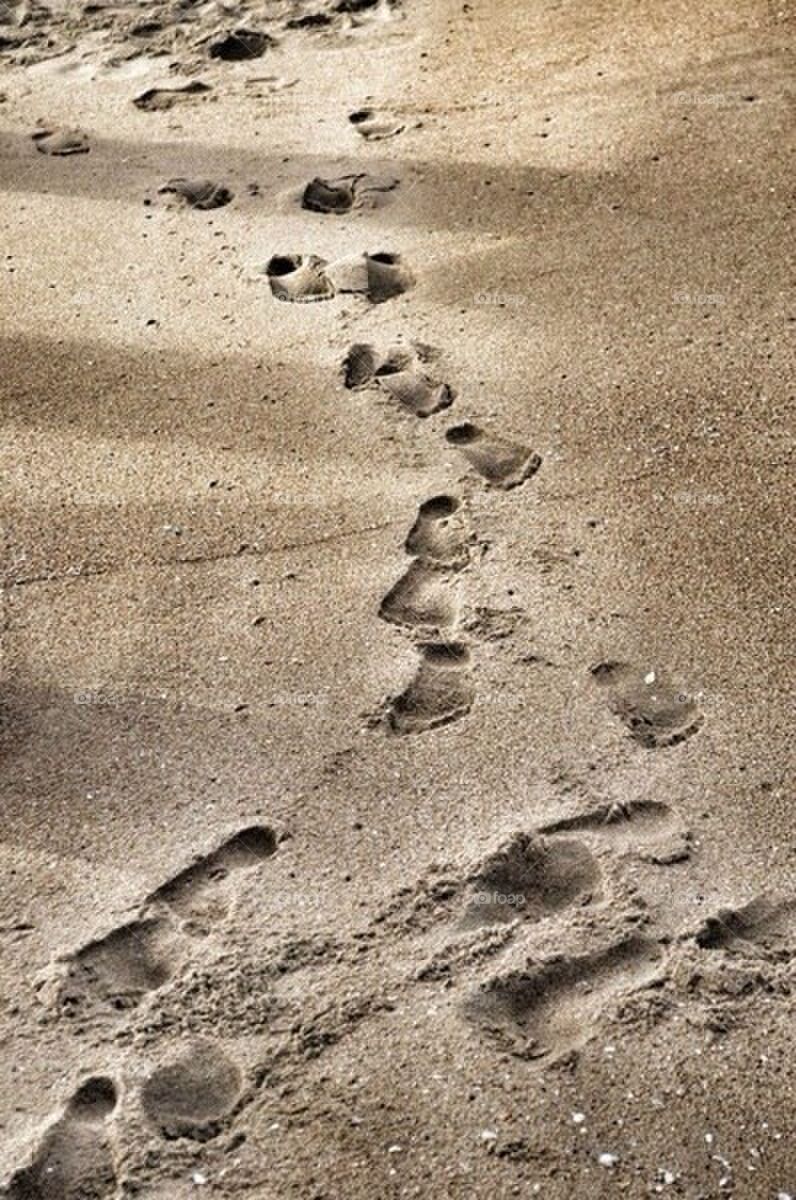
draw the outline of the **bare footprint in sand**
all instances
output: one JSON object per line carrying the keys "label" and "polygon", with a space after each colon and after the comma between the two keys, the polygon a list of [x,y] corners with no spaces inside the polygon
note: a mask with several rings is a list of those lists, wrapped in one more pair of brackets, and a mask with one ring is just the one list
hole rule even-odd
{"label": "bare footprint in sand", "polygon": [[412,563],[404,574],[383,598],[378,615],[384,620],[398,625],[440,633],[455,626],[459,613],[459,606],[454,576],[449,571],[419,560]]}
{"label": "bare footprint in sand", "polygon": [[463,1006],[463,1015],[501,1050],[528,1059],[546,1056],[553,1060],[569,1054],[594,1036],[601,1018],[620,999],[657,981],[662,953],[654,942],[634,934],[613,946],[587,955],[552,960],[527,970],[493,978],[471,995]]}
{"label": "bare footprint in sand", "polygon": [[597,861],[586,845],[574,840],[548,842],[537,836],[521,833],[489,859],[471,882],[471,895],[459,924],[464,929],[521,920],[532,923],[578,903],[583,905],[601,896],[601,874]]}
{"label": "bare footprint in sand", "polygon": [[469,649],[461,642],[430,642],[420,646],[421,662],[413,679],[404,692],[388,702],[388,720],[390,728],[399,735],[421,733],[454,722],[468,713],[474,701],[475,691],[470,666],[471,658]]}
{"label": "bare footprint in sand", "polygon": [[113,1154],[107,1137],[106,1122],[117,1106],[117,1089],[113,1080],[103,1076],[96,1076],[88,1079],[77,1089],[60,1117],[45,1134],[30,1164],[14,1174],[4,1195],[10,1200],[111,1200],[116,1194],[117,1181]]}
{"label": "bare footprint in sand", "polygon": [[268,827],[254,826],[240,831],[209,854],[201,857],[158,888],[147,899],[146,904],[165,904],[170,911],[194,926],[218,919],[227,913],[228,905],[227,883],[232,876],[260,865],[276,852],[276,837]]}
{"label": "bare footprint in sand", "polygon": [[288,255],[274,255],[264,269],[273,294],[278,300],[302,303],[330,299],[338,293],[365,295],[371,303],[381,303],[406,291],[414,282],[412,274],[403,264],[399,255],[386,252],[364,254],[330,263],[316,256]]}
{"label": "bare footprint in sand", "polygon": [[198,1141],[206,1141],[218,1135],[224,1127],[224,1119],[230,1115],[241,1096],[243,1085],[242,1072],[236,1063],[214,1042],[196,1038],[176,1058],[155,1070],[144,1083],[141,1093],[141,1105],[150,1121],[165,1138],[187,1138]]}
{"label": "bare footprint in sand", "polygon": [[302,207],[310,211],[325,214],[345,214],[356,208],[377,206],[384,201],[388,193],[398,187],[398,180],[394,179],[381,180],[364,174],[357,174],[331,179],[316,177],[307,184],[302,194]]}
{"label": "bare footprint in sand", "polygon": [[677,745],[694,735],[703,725],[703,717],[695,700],[658,668],[645,671],[621,661],[604,661],[593,667],[590,672],[597,683],[606,693],[611,711],[625,723],[633,740],[646,748],[655,749]]}
{"label": "bare footprint in sand", "polygon": [[84,131],[77,129],[43,129],[32,133],[32,139],[36,145],[38,152],[46,155],[59,157],[89,153],[90,149],[88,136]]}
{"label": "bare footprint in sand", "polygon": [[488,484],[506,490],[519,486],[534,474],[541,465],[541,457],[523,445],[489,434],[473,423],[467,422],[448,429],[445,436],[447,441],[463,454],[470,465],[481,474]]}
{"label": "bare footprint in sand", "polygon": [[177,178],[169,181],[158,189],[158,194],[176,197],[184,206],[201,210],[210,210],[227,205],[234,197],[234,193],[223,184],[205,179],[192,179]]}
{"label": "bare footprint in sand", "polygon": [[405,124],[386,115],[379,114],[376,110],[369,107],[363,107],[352,112],[349,116],[349,121],[364,139],[370,141],[385,140],[396,136],[405,130]]}
{"label": "bare footprint in sand", "polygon": [[460,500],[451,495],[439,495],[426,500],[420,505],[416,519],[406,539],[405,546],[407,552],[427,562],[449,567],[462,567],[469,561],[472,536],[468,530]]}
{"label": "bare footprint in sand", "polygon": [[777,900],[768,896],[762,896],[737,909],[724,909],[708,919],[694,937],[702,949],[721,949],[731,953],[749,957],[762,956],[790,961],[796,942],[796,900]]}
{"label": "bare footprint in sand", "polygon": [[345,386],[351,390],[372,386],[377,386],[415,416],[423,418],[450,406],[455,398],[455,391],[451,386],[429,375],[419,364],[430,360],[428,355],[397,346],[381,353],[368,343],[355,343],[350,347],[343,365]]}
{"label": "bare footprint in sand", "polygon": [[667,804],[656,800],[640,799],[618,804],[604,803],[585,812],[577,812],[546,823],[540,827],[539,833],[550,836],[578,832],[595,835],[608,841],[618,853],[634,853],[643,860],[659,866],[666,866],[688,860],[692,849],[692,834]]}
{"label": "bare footprint in sand", "polygon": [[144,111],[163,111],[168,110],[178,104],[189,103],[206,98],[213,90],[211,86],[198,80],[194,80],[181,86],[169,87],[151,87],[132,99],[133,105]]}
{"label": "bare footprint in sand", "polygon": [[68,1019],[84,1019],[104,1012],[118,1014],[136,1007],[146,995],[159,989],[173,977],[183,961],[188,936],[206,935],[228,912],[230,897],[229,882],[232,876],[257,866],[276,851],[276,841],[272,830],[256,825],[238,832],[209,854],[201,857],[151,893],[142,904],[139,918],[82,947],[74,955],[59,961],[45,979],[42,998]]}
{"label": "bare footprint in sand", "polygon": [[275,39],[261,31],[238,27],[215,38],[208,43],[207,50],[209,57],[226,62],[235,62],[248,61],[261,56],[276,45]]}

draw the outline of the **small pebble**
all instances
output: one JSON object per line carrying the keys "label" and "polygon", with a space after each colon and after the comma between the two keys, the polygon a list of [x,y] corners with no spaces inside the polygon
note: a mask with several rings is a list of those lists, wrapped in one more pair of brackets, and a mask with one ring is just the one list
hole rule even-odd
{"label": "small pebble", "polygon": [[610,1169],[616,1166],[619,1162],[619,1158],[617,1155],[609,1153],[601,1153],[598,1157],[598,1161],[601,1166]]}

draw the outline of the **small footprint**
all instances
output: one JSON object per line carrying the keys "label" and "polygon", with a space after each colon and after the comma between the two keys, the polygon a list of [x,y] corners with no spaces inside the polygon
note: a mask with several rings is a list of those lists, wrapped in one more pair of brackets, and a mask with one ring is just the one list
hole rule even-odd
{"label": "small footprint", "polygon": [[206,97],[213,90],[211,86],[198,80],[194,80],[181,86],[173,87],[156,87],[150,88],[133,98],[133,105],[144,111],[165,111],[181,103],[193,102]]}
{"label": "small footprint", "polygon": [[12,1176],[5,1194],[9,1200],[112,1200],[116,1193],[117,1180],[113,1156],[106,1129],[106,1122],[116,1108],[118,1097],[117,1088],[113,1080],[103,1075],[88,1078],[73,1094],[60,1118],[47,1131],[35,1153],[32,1162]]}
{"label": "small footprint", "polygon": [[416,416],[423,418],[450,406],[455,398],[455,391],[451,386],[430,376],[418,366],[417,362],[427,362],[437,354],[425,346],[422,353],[397,347],[381,353],[368,343],[355,343],[350,347],[343,365],[345,386],[351,390],[373,385],[377,386]]}
{"label": "small footprint", "polygon": [[332,179],[314,178],[305,187],[302,196],[302,207],[311,211],[326,214],[344,214],[364,205],[374,206],[383,201],[387,193],[395,189],[399,183],[397,179],[382,180],[363,174],[358,174]]}
{"label": "small footprint", "polygon": [[790,959],[796,938],[796,900],[775,900],[767,896],[760,896],[741,908],[720,910],[715,916],[709,917],[695,936],[698,945],[704,949],[722,949],[728,952],[750,955],[763,954]]}
{"label": "small footprint", "polygon": [[364,139],[370,141],[386,140],[400,134],[406,128],[404,124],[389,117],[378,114],[373,108],[363,107],[352,112],[349,116],[349,121]]}
{"label": "small footprint", "polygon": [[208,53],[211,58],[229,62],[247,61],[261,56],[267,50],[276,46],[276,40],[264,32],[238,27],[224,34],[208,44]]}
{"label": "small footprint", "polygon": [[694,735],[703,725],[703,717],[696,702],[663,672],[657,670],[643,671],[626,662],[604,661],[593,667],[590,672],[598,685],[607,692],[610,710],[626,724],[634,741],[648,749],[655,749],[677,745]]}
{"label": "small footprint", "polygon": [[237,833],[208,855],[202,857],[162,885],[147,898],[146,904],[161,903],[184,920],[195,922],[209,918],[216,919],[226,913],[227,909],[223,886],[232,874],[255,867],[275,853],[276,841],[273,831],[266,827],[254,826]]}
{"label": "small footprint", "polygon": [[517,835],[504,847],[488,860],[472,882],[471,897],[459,923],[464,929],[508,922],[518,919],[528,922],[535,922],[579,902],[583,905],[601,896],[601,873],[595,857],[584,843],[573,840],[550,842],[533,835],[523,833]]}
{"label": "small footprint", "polygon": [[407,552],[431,563],[449,567],[463,567],[469,560],[472,540],[463,517],[463,510],[459,499],[449,495],[437,495],[420,504],[416,520],[407,537],[405,545]]}
{"label": "small footprint", "polygon": [[169,181],[158,189],[158,194],[175,196],[188,207],[204,210],[210,210],[227,205],[232,200],[234,195],[232,191],[224,185],[207,179],[191,179],[177,178]]}
{"label": "small footprint", "polygon": [[519,486],[534,474],[541,465],[541,457],[522,445],[487,433],[475,424],[467,422],[448,429],[445,436],[447,441],[461,452],[473,468],[485,478],[488,484],[507,490]]}
{"label": "small footprint", "polygon": [[468,714],[474,701],[475,691],[470,668],[471,656],[468,647],[460,642],[429,642],[420,646],[421,662],[415,675],[405,691],[390,701],[388,707],[388,722],[394,732],[401,735],[424,732],[453,722]]}
{"label": "small footprint", "polygon": [[196,1039],[174,1060],[156,1069],[147,1079],[142,1088],[141,1101],[144,1112],[163,1137],[171,1139],[183,1137],[198,1141],[207,1141],[222,1132],[224,1118],[230,1115],[241,1096],[243,1088],[243,1077],[239,1066],[214,1042],[204,1039]]}
{"label": "small footprint", "polygon": [[429,631],[442,631],[455,625],[460,610],[452,576],[444,570],[419,560],[413,562],[405,573],[389,591],[382,602],[379,611],[380,618],[397,625],[419,628],[425,628]]}
{"label": "small footprint", "polygon": [[634,934],[607,949],[576,957],[562,957],[524,971],[517,971],[491,979],[470,996],[463,1006],[463,1015],[500,1049],[522,1058],[532,1059],[547,1056],[552,1060],[567,1055],[594,1036],[601,1016],[616,1000],[653,983],[658,975],[661,959],[660,948],[652,941]]}
{"label": "small footprint", "polygon": [[90,152],[90,146],[88,136],[84,131],[77,129],[49,129],[45,128],[37,131],[31,135],[38,151],[43,154],[56,157],[84,154]]}
{"label": "small footprint", "polygon": [[303,256],[276,255],[272,257],[266,265],[265,272],[268,278],[272,293],[278,300],[299,303],[304,303],[331,299],[335,294],[335,289],[325,274],[326,261],[313,255]]}

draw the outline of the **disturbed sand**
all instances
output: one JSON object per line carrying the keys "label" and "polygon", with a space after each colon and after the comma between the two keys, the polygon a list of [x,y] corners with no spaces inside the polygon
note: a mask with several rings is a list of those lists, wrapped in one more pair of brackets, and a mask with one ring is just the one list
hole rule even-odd
{"label": "disturbed sand", "polygon": [[258,1200],[682,1197],[776,1200],[796,1194],[793,1058],[796,926],[793,703],[794,33],[793,0],[597,2],[287,0],[76,4],[0,0],[0,271],[4,537],[0,927],[0,1194],[14,1200],[181,1200],[202,1195]]}

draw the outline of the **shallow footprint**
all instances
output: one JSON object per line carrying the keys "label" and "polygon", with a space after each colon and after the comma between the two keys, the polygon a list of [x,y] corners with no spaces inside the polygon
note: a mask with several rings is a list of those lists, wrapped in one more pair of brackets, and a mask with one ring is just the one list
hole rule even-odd
{"label": "shallow footprint", "polygon": [[117,1182],[113,1157],[104,1125],[117,1106],[117,1089],[113,1080],[104,1076],[95,1076],[86,1080],[72,1096],[59,1120],[47,1131],[30,1164],[16,1173],[12,1178],[5,1194],[9,1200],[110,1200],[116,1193]]}
{"label": "shallow footprint", "polygon": [[88,153],[90,149],[88,136],[84,131],[77,129],[42,129],[32,134],[32,139],[36,144],[36,148],[40,153],[51,156],[67,156]]}
{"label": "shallow footprint", "polygon": [[332,179],[314,178],[305,186],[302,196],[302,207],[308,210],[325,214],[344,214],[355,208],[367,204],[374,206],[384,200],[387,194],[397,186],[398,179],[380,180],[364,174],[358,174]]}
{"label": "shallow footprint", "polygon": [[147,899],[147,903],[163,903],[181,918],[206,921],[225,914],[226,906],[222,885],[231,875],[257,866],[276,852],[276,839],[272,830],[262,826],[253,826],[238,832],[209,854],[200,858],[157,889]]}
{"label": "shallow footprint", "polygon": [[626,662],[616,661],[604,661],[593,667],[590,672],[598,685],[607,692],[610,710],[625,723],[635,741],[646,748],[653,749],[677,745],[695,734],[702,727],[703,717],[695,700],[661,670],[643,671]]}
{"label": "shallow footprint", "polygon": [[405,125],[387,116],[380,115],[373,108],[365,107],[356,110],[349,115],[349,121],[363,138],[370,141],[384,140],[398,135],[405,129]]}
{"label": "shallow footprint", "polygon": [[169,181],[158,189],[160,195],[174,195],[187,206],[201,210],[210,210],[227,205],[233,198],[233,192],[222,184],[206,179],[199,179],[193,180],[178,178]]}
{"label": "shallow footprint", "polygon": [[472,882],[472,894],[459,923],[463,929],[519,920],[535,922],[572,905],[577,901],[584,904],[600,896],[601,873],[596,858],[583,843],[573,840],[563,840],[553,843],[532,835],[523,833],[515,836],[508,844],[488,860]]}
{"label": "shallow footprint", "polygon": [[796,936],[796,901],[778,901],[766,896],[760,896],[741,908],[720,910],[715,916],[709,917],[695,936],[698,945],[706,950],[722,949],[728,952],[749,955],[762,954],[790,958]]}
{"label": "shallow footprint", "polygon": [[161,111],[168,110],[180,103],[195,101],[204,97],[213,90],[211,86],[198,80],[194,80],[181,86],[171,87],[156,87],[150,88],[133,98],[133,105],[144,111]]}
{"label": "shallow footprint", "polygon": [[120,1013],[136,1006],[146,994],[162,986],[172,975],[178,960],[178,953],[172,930],[167,922],[158,918],[145,918],[124,925],[98,940],[88,943],[62,965],[51,988],[51,998],[59,1011],[68,1018],[82,1018],[96,1006]]}
{"label": "shallow footprint", "polygon": [[380,606],[379,615],[382,619],[397,625],[442,631],[453,626],[457,620],[459,609],[454,583],[444,570],[416,560],[385,596]]}
{"label": "shallow footprint", "polygon": [[407,552],[429,562],[450,567],[460,567],[468,563],[472,538],[469,534],[463,516],[461,502],[455,497],[448,495],[437,495],[420,504],[415,522],[407,537],[405,545]]}
{"label": "shallow footprint", "polygon": [[489,981],[468,998],[463,1007],[464,1016],[475,1025],[502,1050],[523,1058],[549,1056],[553,1059],[566,1055],[594,1036],[601,1015],[615,1000],[651,983],[658,974],[661,954],[658,945],[636,934],[615,945],[589,955],[558,959],[523,972],[515,972]]}
{"label": "shallow footprint", "polygon": [[424,732],[458,720],[469,712],[475,698],[475,690],[470,669],[471,656],[468,648],[460,642],[432,642],[420,646],[421,662],[413,679],[406,690],[389,702],[388,717],[389,725],[395,733],[403,735]]}
{"label": "shallow footprint", "polygon": [[522,445],[487,433],[475,424],[467,422],[448,429],[445,436],[448,443],[456,447],[489,484],[507,490],[520,485],[537,471],[541,465],[541,457]]}
{"label": "shallow footprint", "polygon": [[239,1067],[220,1047],[208,1040],[196,1039],[174,1060],[157,1069],[148,1077],[141,1091],[141,1104],[148,1118],[166,1138],[185,1137],[200,1141],[207,1141],[221,1132],[224,1118],[231,1113],[242,1093],[243,1077]]}
{"label": "shallow footprint", "polygon": [[285,255],[275,255],[268,261],[265,270],[272,293],[278,300],[297,303],[305,303],[331,299],[335,294],[335,289],[325,274],[326,261],[315,256]]}

